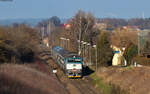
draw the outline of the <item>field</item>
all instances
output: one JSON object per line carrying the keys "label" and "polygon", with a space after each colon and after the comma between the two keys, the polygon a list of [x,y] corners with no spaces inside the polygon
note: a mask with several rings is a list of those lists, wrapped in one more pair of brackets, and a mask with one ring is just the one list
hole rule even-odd
{"label": "field", "polygon": [[122,89],[126,91],[127,93],[132,94],[149,94],[150,92],[150,73],[149,75],[150,71],[150,68],[148,67],[136,67],[136,68],[132,66],[130,67],[112,67],[106,68],[104,67],[99,69],[97,73],[98,77],[102,79],[103,81],[104,82],[110,84],[114,84],[112,85],[118,86]]}

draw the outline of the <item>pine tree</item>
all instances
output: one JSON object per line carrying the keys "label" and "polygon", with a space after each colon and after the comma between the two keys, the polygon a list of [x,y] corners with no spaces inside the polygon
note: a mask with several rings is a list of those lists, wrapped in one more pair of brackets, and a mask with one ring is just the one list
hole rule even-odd
{"label": "pine tree", "polygon": [[110,42],[108,36],[108,32],[104,31],[105,32],[101,32],[98,38],[97,44],[98,58],[98,66],[107,66],[110,61],[111,61],[113,53],[112,49],[110,47]]}

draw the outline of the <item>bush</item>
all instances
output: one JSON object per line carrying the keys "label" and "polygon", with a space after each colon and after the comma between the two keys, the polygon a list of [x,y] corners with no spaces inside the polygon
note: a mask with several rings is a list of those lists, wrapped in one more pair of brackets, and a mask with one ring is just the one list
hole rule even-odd
{"label": "bush", "polygon": [[98,58],[98,66],[108,66],[108,64],[111,60],[113,56],[113,52],[111,48],[110,47],[111,43],[110,45],[109,37],[107,36],[109,36],[109,32],[103,31],[105,32],[101,32],[98,38],[97,46]]}
{"label": "bush", "polygon": [[133,58],[134,57],[137,55],[138,51],[138,50],[137,46],[136,46],[132,44],[133,45],[130,45],[127,49],[125,53],[125,58],[127,61],[129,65],[130,65]]}
{"label": "bush", "polygon": [[33,29],[25,25],[20,25],[17,27],[0,27],[0,58],[1,56],[0,61],[0,63],[12,62],[13,63],[22,62],[20,63],[29,62],[33,62],[34,60],[34,55],[39,52],[38,46],[40,42],[40,38],[36,31]]}

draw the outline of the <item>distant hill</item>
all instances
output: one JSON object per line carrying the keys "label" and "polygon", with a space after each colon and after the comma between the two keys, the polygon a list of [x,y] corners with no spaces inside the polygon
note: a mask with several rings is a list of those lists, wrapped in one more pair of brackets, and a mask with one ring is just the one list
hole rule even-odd
{"label": "distant hill", "polygon": [[44,19],[5,19],[3,20],[4,19],[0,20],[0,26],[10,26],[14,23],[20,23],[18,24],[23,23],[33,26],[34,26],[38,23]]}
{"label": "distant hill", "polygon": [[[0,26],[10,26],[14,23],[18,23],[21,24],[22,23],[27,24],[31,26],[35,26],[36,25],[40,22],[44,20],[47,20],[45,19],[40,18],[42,19],[35,19],[29,18],[31,19],[0,19]],[[66,19],[61,19],[62,24],[63,23],[66,22]]]}

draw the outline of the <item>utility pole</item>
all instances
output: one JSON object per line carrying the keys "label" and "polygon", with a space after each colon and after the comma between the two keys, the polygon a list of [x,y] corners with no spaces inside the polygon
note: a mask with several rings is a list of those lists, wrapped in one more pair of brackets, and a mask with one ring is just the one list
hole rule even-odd
{"label": "utility pole", "polygon": [[49,22],[48,27],[48,34],[50,34],[51,30],[51,22]]}
{"label": "utility pole", "polygon": [[96,49],[96,73],[97,71],[97,62],[98,64],[97,60],[98,62],[97,57],[97,46]]}
{"label": "utility pole", "polygon": [[90,54],[91,56],[90,51],[91,53],[90,48],[90,43],[87,43],[88,51],[88,66],[90,62],[91,65],[91,57]]}
{"label": "utility pole", "polygon": [[85,42],[83,43],[84,49],[83,48],[84,54],[83,52],[84,55],[85,62],[86,60],[87,62],[86,57],[86,48],[87,42]]}
{"label": "utility pole", "polygon": [[66,39],[67,41],[67,50],[69,50],[69,49],[70,43],[69,45],[70,39]]}
{"label": "utility pole", "polygon": [[138,56],[140,56],[140,31],[138,31]]}
{"label": "utility pole", "polygon": [[61,39],[59,37],[59,45],[61,48]]}
{"label": "utility pole", "polygon": [[81,50],[80,54],[83,58],[84,56],[83,52],[84,54],[84,49],[83,51],[84,47],[84,44],[83,46],[84,41],[81,41]]}
{"label": "utility pole", "polygon": [[90,58],[89,56],[90,60],[90,64],[92,65],[92,46],[90,46]]}
{"label": "utility pole", "polygon": [[95,45],[92,46],[95,48],[95,52],[96,62],[96,73],[97,71],[97,46]]}
{"label": "utility pole", "polygon": [[79,29],[80,27],[79,32],[79,42],[78,53],[80,56],[81,52],[81,32],[82,34],[81,25],[81,15],[80,18],[80,24],[78,25],[80,25]]}
{"label": "utility pole", "polygon": [[143,11],[142,15],[142,19],[145,19],[145,16]]}
{"label": "utility pole", "polygon": [[44,30],[45,30],[43,25],[41,28],[42,40],[44,39]]}

